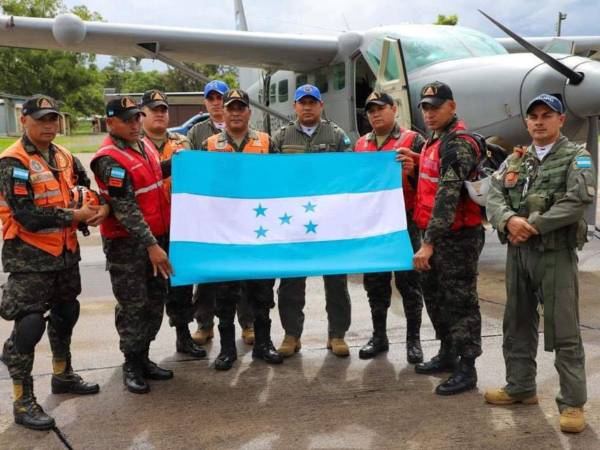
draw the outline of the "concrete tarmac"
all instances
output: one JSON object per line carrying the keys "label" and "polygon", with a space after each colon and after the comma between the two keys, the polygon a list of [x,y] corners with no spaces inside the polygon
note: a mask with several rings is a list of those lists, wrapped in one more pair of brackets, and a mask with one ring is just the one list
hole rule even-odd
{"label": "concrete tarmac", "polygon": [[[94,396],[50,395],[51,356],[46,336],[37,347],[34,370],[35,390],[39,402],[56,420],[59,429],[73,449],[460,449],[550,448],[600,449],[600,307],[597,296],[600,289],[600,241],[594,240],[580,255],[582,333],[586,350],[589,400],[586,406],[587,429],[579,435],[565,435],[558,430],[558,412],[554,401],[559,380],[553,366],[553,355],[538,349],[538,384],[540,405],[495,407],[483,403],[483,389],[504,384],[504,365],[502,355],[502,317],[505,303],[504,280],[504,250],[490,232],[481,260],[479,288],[483,326],[483,356],[478,359],[479,389],[446,399],[432,392],[443,377],[417,375],[405,359],[405,321],[400,298],[395,292],[388,322],[391,351],[370,361],[359,360],[358,351],[371,335],[370,312],[360,276],[351,276],[349,285],[353,304],[351,327],[346,337],[352,351],[349,358],[336,358],[325,347],[327,327],[321,278],[310,278],[308,286],[305,329],[300,353],[276,367],[251,359],[251,348],[238,339],[239,359],[232,370],[220,373],[211,366],[219,350],[218,338],[207,346],[209,358],[196,361],[174,352],[175,333],[166,320],[151,350],[151,358],[176,372],[173,381],[151,382],[151,394],[133,395],[123,388],[121,374],[122,357],[114,324],[114,302],[97,234],[83,241],[81,316],[74,333],[72,350],[74,368],[87,380],[100,383],[101,393]],[[10,380],[5,365],[0,365],[0,449],[67,449],[54,432],[35,432],[13,424]],[[433,357],[439,348],[425,310],[423,314],[422,340],[426,358]],[[274,340],[277,346],[283,335],[276,309],[272,311]],[[9,336],[12,324],[0,320],[0,341]]]}

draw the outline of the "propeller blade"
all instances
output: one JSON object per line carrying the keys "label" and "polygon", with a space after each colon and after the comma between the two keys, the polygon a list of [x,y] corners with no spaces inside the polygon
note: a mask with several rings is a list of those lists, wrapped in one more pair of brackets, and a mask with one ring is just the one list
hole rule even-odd
{"label": "propeller blade", "polygon": [[481,10],[477,10],[483,15],[527,50],[536,56],[555,70],[568,78],[570,83],[576,85],[582,81],[584,77],[583,75],[573,70],[559,61],[538,48],[527,41]]}

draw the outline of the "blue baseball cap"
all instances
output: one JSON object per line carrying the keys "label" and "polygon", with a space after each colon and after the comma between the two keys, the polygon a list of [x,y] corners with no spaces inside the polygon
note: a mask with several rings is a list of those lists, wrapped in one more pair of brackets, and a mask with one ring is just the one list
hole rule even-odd
{"label": "blue baseball cap", "polygon": [[317,101],[322,101],[321,96],[319,89],[315,86],[309,84],[305,84],[305,85],[298,87],[295,92],[295,97],[294,101],[297,102],[304,97],[309,96],[313,96]]}
{"label": "blue baseball cap", "polygon": [[530,101],[526,109],[526,113],[528,114],[533,106],[540,104],[544,104],[557,113],[562,114],[565,112],[563,104],[558,98],[552,95],[546,94],[541,94]]}
{"label": "blue baseball cap", "polygon": [[211,92],[216,92],[223,96],[229,91],[228,85],[224,82],[220,80],[213,80],[205,85],[204,90],[204,97],[208,97]]}

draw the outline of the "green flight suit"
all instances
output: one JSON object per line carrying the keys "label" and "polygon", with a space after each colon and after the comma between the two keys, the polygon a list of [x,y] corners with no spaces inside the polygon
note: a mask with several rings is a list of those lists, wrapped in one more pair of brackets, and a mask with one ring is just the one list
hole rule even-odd
{"label": "green flight suit", "polygon": [[515,398],[528,398],[536,393],[536,359],[539,320],[538,303],[544,307],[544,349],[555,352],[555,364],[560,380],[560,390],[556,399],[560,412],[567,407],[581,407],[586,401],[585,356],[579,328],[577,255],[576,250],[586,242],[587,226],[583,218],[586,208],[592,203],[595,193],[595,173],[589,153],[561,136],[540,162],[532,145],[524,154],[513,153],[493,176],[486,206],[489,220],[498,231],[502,241],[506,242],[508,233],[507,222],[514,215],[525,217],[540,232],[520,245],[508,244],[506,275],[507,301],[503,326],[503,350],[506,367],[506,393]]}

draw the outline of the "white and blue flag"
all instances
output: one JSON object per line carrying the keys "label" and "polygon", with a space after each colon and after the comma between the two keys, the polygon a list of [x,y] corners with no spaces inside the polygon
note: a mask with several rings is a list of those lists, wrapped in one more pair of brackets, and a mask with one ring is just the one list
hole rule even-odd
{"label": "white and blue flag", "polygon": [[407,229],[400,165],[394,160],[394,152],[332,153],[277,155],[184,151],[173,156],[173,178],[170,256],[175,272],[172,282],[176,285],[220,281],[405,270],[411,269],[413,252]]}

